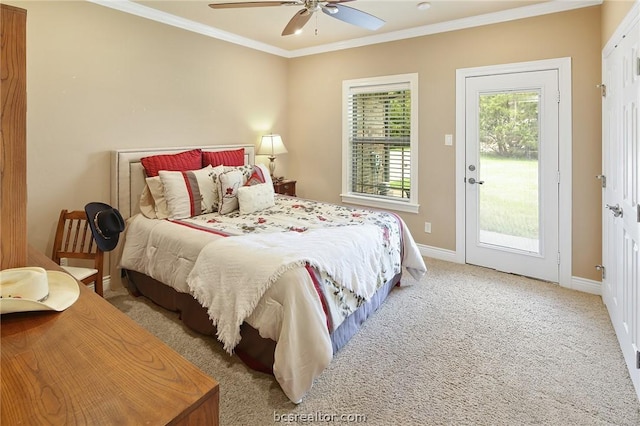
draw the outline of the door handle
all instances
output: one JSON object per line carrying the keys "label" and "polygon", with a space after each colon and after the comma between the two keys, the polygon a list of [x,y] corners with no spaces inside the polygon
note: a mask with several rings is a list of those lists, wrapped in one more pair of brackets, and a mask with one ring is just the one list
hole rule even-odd
{"label": "door handle", "polygon": [[618,203],[614,206],[607,204],[606,203],[606,208],[610,210],[613,213],[614,217],[622,217],[623,215],[623,210],[619,207]]}
{"label": "door handle", "polygon": [[471,184],[479,184],[481,185],[485,182],[483,181],[477,181],[473,178],[469,178],[468,181]]}

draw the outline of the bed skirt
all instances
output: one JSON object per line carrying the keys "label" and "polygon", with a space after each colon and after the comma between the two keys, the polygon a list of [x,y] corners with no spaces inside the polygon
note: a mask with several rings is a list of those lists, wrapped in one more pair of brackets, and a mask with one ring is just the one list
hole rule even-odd
{"label": "bed skirt", "polygon": [[[168,310],[179,313],[180,320],[192,330],[205,335],[216,336],[216,329],[209,317],[206,309],[194,298],[190,294],[178,292],[174,289],[140,272],[129,270],[123,270],[127,278],[126,282],[130,293],[135,296],[143,295],[156,304]],[[272,368],[274,360],[275,342],[271,339],[261,337],[258,331],[247,323],[243,323],[241,327],[241,340],[234,350],[240,359],[249,367],[257,371],[273,374]],[[357,332],[363,323],[374,313],[387,297],[393,288],[400,283],[401,274],[398,274],[379,289],[369,301],[361,306],[352,314],[330,335],[334,354],[348,342]]]}

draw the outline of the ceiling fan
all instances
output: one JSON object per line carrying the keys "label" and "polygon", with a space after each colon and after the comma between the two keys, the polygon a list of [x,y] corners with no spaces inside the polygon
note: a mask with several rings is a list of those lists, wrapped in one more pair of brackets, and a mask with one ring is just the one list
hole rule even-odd
{"label": "ceiling fan", "polygon": [[365,12],[341,4],[352,0],[333,0],[329,1],[315,0],[285,0],[283,1],[258,1],[227,3],[217,3],[209,4],[210,8],[217,9],[255,7],[286,6],[304,6],[301,10],[296,13],[283,30],[282,35],[290,35],[300,31],[309,20],[314,13],[320,10],[324,13],[332,17],[351,24],[374,31],[384,25],[385,21]]}

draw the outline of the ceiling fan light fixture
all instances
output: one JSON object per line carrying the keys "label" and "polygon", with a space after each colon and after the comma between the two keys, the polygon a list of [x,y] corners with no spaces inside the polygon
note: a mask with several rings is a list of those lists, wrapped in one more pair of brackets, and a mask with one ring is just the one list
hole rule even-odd
{"label": "ceiling fan light fixture", "polygon": [[431,3],[427,2],[421,2],[417,4],[417,8],[420,10],[427,10],[431,8]]}
{"label": "ceiling fan light fixture", "polygon": [[329,14],[333,15],[339,12],[339,8],[334,5],[328,4],[325,7],[324,5],[324,10],[326,10]]}
{"label": "ceiling fan light fixture", "polygon": [[282,36],[297,34],[301,28],[305,25],[314,13],[321,11],[325,14],[341,21],[373,31],[377,30],[385,24],[385,21],[372,15],[354,8],[342,4],[353,0],[263,0],[261,1],[236,1],[232,3],[213,3],[208,5],[214,9],[258,7],[283,6],[302,6],[303,8],[294,15],[282,31]]}

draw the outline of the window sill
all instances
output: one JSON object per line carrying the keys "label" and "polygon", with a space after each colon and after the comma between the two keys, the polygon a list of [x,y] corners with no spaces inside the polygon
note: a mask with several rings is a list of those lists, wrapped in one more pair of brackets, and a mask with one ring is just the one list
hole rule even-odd
{"label": "window sill", "polygon": [[370,197],[366,197],[350,194],[341,194],[341,198],[343,203],[353,204],[377,208],[380,209],[392,210],[417,214],[419,211],[419,204],[381,199]]}

